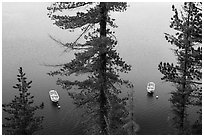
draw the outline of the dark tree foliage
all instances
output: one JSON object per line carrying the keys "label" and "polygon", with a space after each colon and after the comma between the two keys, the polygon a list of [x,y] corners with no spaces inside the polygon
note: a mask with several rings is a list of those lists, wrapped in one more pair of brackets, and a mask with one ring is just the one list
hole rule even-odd
{"label": "dark tree foliage", "polygon": [[37,109],[43,109],[44,105],[43,103],[39,106],[35,106],[31,105],[34,103],[34,96],[31,95],[28,91],[29,88],[31,88],[30,84],[31,86],[32,81],[27,82],[25,74],[20,66],[19,73],[17,76],[18,77],[17,79],[19,83],[12,87],[19,90],[19,94],[15,96],[11,103],[1,105],[3,110],[4,111],[9,114],[9,116],[5,118],[7,122],[5,123],[3,123],[3,128],[5,128],[7,129],[5,134],[18,135],[30,135],[39,130],[42,129],[42,125],[41,125],[43,120],[43,116],[34,116]]}
{"label": "dark tree foliage", "polygon": [[[187,134],[191,134],[190,129],[188,118],[187,109],[189,98],[190,97],[184,94],[183,93],[183,86],[181,85],[177,85],[176,88],[176,90],[170,93],[172,94],[170,100],[172,104],[172,111],[174,115],[174,117],[172,119],[173,126],[177,129],[177,134],[182,134],[180,135]],[[186,93],[191,87],[188,85],[186,85]]]}
{"label": "dark tree foliage", "polygon": [[202,63],[202,4],[201,2],[196,3],[190,2],[185,2],[180,13],[180,15],[178,11],[173,4],[172,9],[175,15],[171,19],[170,29],[171,28],[175,30],[175,34],[173,35],[165,33],[165,37],[168,42],[177,47],[173,50],[177,58],[177,64],[175,65],[172,63],[160,63],[158,67],[159,71],[164,75],[162,79],[163,80],[174,83],[176,87],[176,91],[172,92],[172,96],[170,100],[173,105],[173,110],[177,117],[174,118],[178,124],[176,127],[179,129],[179,134],[191,134],[186,132],[186,127],[185,122],[187,117],[186,110],[187,105],[197,105],[201,106],[202,104]]}
{"label": "dark tree foliage", "polygon": [[[57,80],[57,84],[68,90],[75,87],[79,88],[79,92],[68,92],[73,99],[76,106],[81,108],[85,111],[84,115],[84,125],[85,123],[87,128],[86,130],[88,134],[118,134],[118,131],[123,129],[122,127],[125,123],[122,118],[127,117],[128,112],[125,106],[127,98],[119,98],[118,95],[122,92],[119,87],[124,84],[125,84],[129,87],[133,86],[129,82],[120,78],[119,74],[122,72],[126,73],[131,70],[131,66],[125,63],[116,50],[117,41],[114,35],[114,31],[111,31],[111,27],[116,28],[117,26],[114,22],[115,19],[111,18],[110,13],[113,12],[120,12],[125,11],[127,7],[127,3],[121,2],[57,2],[47,8],[49,12],[48,15],[50,19],[54,21],[54,24],[62,29],[73,31],[79,29],[82,31],[81,35],[73,42],[67,43],[63,43],[52,38],[57,42],[72,50],[76,51],[75,54],[75,58],[68,63],[60,65],[55,65],[60,67],[60,69],[49,73],[50,77],[55,75],[64,76]],[[85,74],[86,80],[81,80],[71,81],[66,77],[73,75]],[[67,11],[75,11],[75,15],[71,14],[64,14]],[[85,41],[80,43],[79,40],[82,36]]]}
{"label": "dark tree foliage", "polygon": [[126,132],[125,134],[132,135],[138,134],[137,133],[139,129],[139,125],[135,122],[136,120],[134,118],[134,93],[136,91],[134,91],[132,86],[132,91],[129,95],[128,93],[129,100],[128,98],[128,111],[129,113],[127,118],[126,119],[126,124],[122,127],[124,128]]}

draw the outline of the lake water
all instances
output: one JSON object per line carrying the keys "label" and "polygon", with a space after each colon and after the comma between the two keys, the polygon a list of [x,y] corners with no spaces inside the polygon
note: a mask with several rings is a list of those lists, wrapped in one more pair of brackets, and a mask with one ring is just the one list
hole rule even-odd
{"label": "lake water", "polygon": [[[39,104],[43,101],[46,107],[37,113],[45,117],[43,124],[44,129],[35,133],[37,134],[59,135],[61,134],[82,134],[79,121],[80,110],[75,109],[70,98],[65,90],[55,84],[57,77],[51,77],[46,74],[55,68],[45,66],[42,64],[58,64],[67,62],[72,59],[72,52],[62,54],[63,48],[58,45],[49,38],[48,34],[64,41],[73,41],[78,35],[78,33],[71,33],[59,29],[53,25],[46,15],[46,8],[51,3],[3,3],[2,42],[2,103],[10,102],[18,92],[11,87],[17,83],[16,77],[18,68],[22,66],[24,71],[27,75],[28,79],[33,81],[30,91],[35,97],[36,104]],[[122,74],[122,77],[133,82],[135,88],[134,101],[134,118],[140,126],[140,130],[137,134],[172,134],[173,130],[170,126],[169,119],[172,117],[169,99],[170,93],[173,89],[171,85],[160,80],[162,76],[157,67],[160,61],[175,62],[175,57],[170,49],[170,46],[164,38],[164,32],[171,32],[169,25],[170,17],[172,16],[171,7],[172,3],[130,3],[129,9],[123,13],[117,13],[113,15],[116,18],[118,27],[116,31],[116,35],[119,44],[116,48],[127,63],[132,65],[132,71],[127,74]],[[51,102],[47,92],[52,89],[56,89],[61,97],[59,103],[62,109],[57,109]],[[159,95],[159,99],[147,96],[146,86],[149,81],[155,82],[156,86],[155,95]],[[125,88],[123,92],[127,92]],[[3,112],[3,117],[6,115]]]}

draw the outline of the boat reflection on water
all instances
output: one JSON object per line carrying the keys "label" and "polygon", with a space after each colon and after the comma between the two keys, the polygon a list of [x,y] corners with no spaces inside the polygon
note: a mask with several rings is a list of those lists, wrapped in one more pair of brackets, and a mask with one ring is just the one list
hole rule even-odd
{"label": "boat reflection on water", "polygon": [[147,91],[146,95],[146,99],[149,107],[150,106],[153,105],[155,101],[154,96],[154,94],[152,93],[148,93]]}
{"label": "boat reflection on water", "polygon": [[61,107],[59,103],[60,102],[51,102],[51,105],[55,108],[56,108],[60,109]]}
{"label": "boat reflection on water", "polygon": [[153,98],[153,94],[154,96],[153,92],[149,93],[148,91],[147,93],[147,97],[152,98]]}

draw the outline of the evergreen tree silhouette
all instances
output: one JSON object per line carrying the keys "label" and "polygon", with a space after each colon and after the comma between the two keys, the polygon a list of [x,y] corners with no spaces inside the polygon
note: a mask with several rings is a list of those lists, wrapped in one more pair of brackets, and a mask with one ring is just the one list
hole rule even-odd
{"label": "evergreen tree silhouette", "polygon": [[[74,100],[75,105],[85,110],[84,118],[87,129],[86,130],[88,134],[117,134],[116,131],[121,130],[124,123],[123,117],[127,117],[128,113],[127,109],[123,106],[126,104],[127,98],[119,98],[118,95],[122,92],[119,86],[124,85],[131,87],[129,81],[120,78],[120,72],[125,72],[126,73],[131,70],[131,66],[125,63],[121,57],[120,57],[115,48],[117,44],[117,40],[111,28],[116,28],[117,26],[114,22],[115,19],[111,18],[110,13],[113,12],[120,12],[125,11],[127,7],[127,3],[123,2],[58,2],[60,3],[55,3],[48,7],[48,15],[50,19],[54,21],[54,25],[66,30],[75,31],[73,30],[81,29],[82,31],[81,35],[74,42],[66,43],[62,43],[61,41],[57,40],[51,36],[52,39],[66,47],[65,53],[69,49],[75,51],[75,58],[68,63],[57,65],[61,69],[48,73],[52,76],[58,75],[63,76],[67,76],[84,74],[88,77],[80,82],[80,80],[72,81],[67,78],[60,78],[57,80],[57,84],[68,90],[74,87],[78,87],[79,92],[69,92],[69,94]],[[76,15],[60,14],[67,10],[72,12],[76,11]],[[112,111],[121,108],[121,111],[117,111],[117,115]],[[84,38],[85,42],[79,42],[79,38]],[[114,124],[117,120],[118,125]]]}
{"label": "evergreen tree silhouette", "polygon": [[17,76],[18,84],[12,87],[15,89],[18,89],[19,93],[18,95],[15,95],[15,97],[12,101],[12,102],[7,104],[3,104],[2,107],[3,111],[4,111],[9,114],[9,116],[5,118],[7,122],[2,125],[3,128],[6,128],[6,133],[4,134],[17,135],[30,135],[39,130],[43,128],[42,127],[43,116],[35,116],[35,114],[36,110],[41,109],[43,109],[44,105],[43,103],[39,106],[35,106],[31,105],[34,103],[34,96],[31,95],[28,90],[31,86],[32,81],[27,82],[25,74],[22,69],[22,67],[19,68],[19,73]]}
{"label": "evergreen tree silhouette", "polygon": [[200,105],[201,107],[202,101],[202,45],[201,47],[202,41],[202,2],[195,3],[197,2],[185,2],[180,13],[178,11],[173,4],[172,8],[174,15],[171,19],[171,23],[169,27],[175,30],[175,34],[173,35],[165,33],[165,37],[168,42],[177,47],[173,49],[177,58],[177,64],[175,65],[172,63],[166,63],[161,62],[158,67],[159,71],[164,75],[161,79],[168,82],[172,82],[175,86],[176,90],[172,92],[172,96],[170,100],[173,105],[173,111],[175,114],[174,120],[175,120],[177,124],[175,124],[178,130],[178,134],[191,134],[188,128],[187,115],[186,108],[190,105]]}

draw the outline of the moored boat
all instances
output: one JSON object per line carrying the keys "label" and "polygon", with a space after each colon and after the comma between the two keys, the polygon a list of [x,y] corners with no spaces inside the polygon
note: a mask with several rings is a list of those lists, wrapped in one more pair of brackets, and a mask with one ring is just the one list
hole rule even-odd
{"label": "moored boat", "polygon": [[151,94],[154,93],[155,87],[155,83],[153,82],[149,82],[147,85],[147,92]]}
{"label": "moored boat", "polygon": [[52,90],[49,91],[50,98],[52,102],[56,102],[56,104],[59,100],[59,96],[57,92],[58,91]]}

